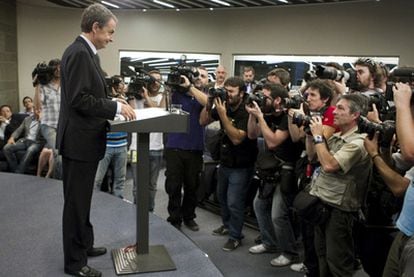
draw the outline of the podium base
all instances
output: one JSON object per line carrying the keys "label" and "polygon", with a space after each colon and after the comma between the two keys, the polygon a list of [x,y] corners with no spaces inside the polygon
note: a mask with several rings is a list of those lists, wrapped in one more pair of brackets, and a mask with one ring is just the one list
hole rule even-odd
{"label": "podium base", "polygon": [[135,248],[127,247],[112,250],[112,256],[115,268],[116,274],[121,275],[137,273],[168,271],[176,270],[176,267],[170,256],[167,251],[163,245],[157,245],[153,246],[149,246],[149,254],[136,254]]}

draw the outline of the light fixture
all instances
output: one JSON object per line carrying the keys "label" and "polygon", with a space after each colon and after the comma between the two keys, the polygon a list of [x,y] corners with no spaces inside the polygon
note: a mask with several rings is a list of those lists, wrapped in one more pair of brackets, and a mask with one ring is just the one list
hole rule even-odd
{"label": "light fixture", "polygon": [[157,0],[153,0],[153,2],[161,5],[167,7],[171,8],[175,8],[174,6],[168,3],[161,1]]}
{"label": "light fixture", "polygon": [[148,10],[146,9],[142,9],[143,12],[146,12]]}
{"label": "light fixture", "polygon": [[290,2],[287,0],[277,0],[277,1],[288,4]]}
{"label": "light fixture", "polygon": [[179,9],[178,7],[176,10],[177,12],[181,10]]}
{"label": "light fixture", "polygon": [[211,7],[210,6],[209,10],[212,11],[215,9]]}
{"label": "light fixture", "polygon": [[225,6],[232,6],[227,2],[219,0],[209,0],[212,2]]}
{"label": "light fixture", "polygon": [[116,5],[106,1],[101,1],[101,3],[112,7],[117,8],[119,9],[120,7]]}

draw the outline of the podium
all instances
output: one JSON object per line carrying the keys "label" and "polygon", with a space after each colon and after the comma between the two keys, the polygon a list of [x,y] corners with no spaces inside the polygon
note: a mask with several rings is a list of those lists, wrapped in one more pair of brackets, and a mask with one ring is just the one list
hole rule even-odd
{"label": "podium", "polygon": [[130,121],[110,121],[110,131],[115,132],[119,131],[131,133],[137,133],[137,170],[136,221],[136,243],[135,245],[112,250],[112,256],[117,276],[118,275],[137,273],[167,271],[176,270],[175,265],[164,246],[160,245],[149,246],[148,238],[149,234],[149,210],[148,212],[149,199],[149,133],[154,132],[188,132],[189,126],[189,114],[185,112],[172,113],[160,108],[149,108],[145,109],[136,110],[136,120]]}

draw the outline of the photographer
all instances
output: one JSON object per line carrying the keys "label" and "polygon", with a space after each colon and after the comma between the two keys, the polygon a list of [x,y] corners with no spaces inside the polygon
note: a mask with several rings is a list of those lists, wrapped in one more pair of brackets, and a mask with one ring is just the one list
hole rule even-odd
{"label": "photographer", "polygon": [[296,161],[299,157],[301,150],[300,146],[293,142],[289,134],[288,127],[288,115],[281,110],[281,106],[283,99],[288,97],[288,91],[283,85],[265,84],[263,87],[263,93],[271,99],[273,109],[272,113],[264,115],[256,102],[245,107],[249,114],[248,127],[248,138],[253,139],[263,136],[265,144],[265,149],[259,153],[256,164],[257,170],[257,174],[261,181],[258,192],[254,200],[254,209],[259,226],[262,240],[261,244],[251,247],[248,252],[255,254],[280,251],[281,252],[279,256],[271,260],[271,265],[279,267],[288,265],[298,258],[298,250],[296,244],[294,232],[290,218],[290,210],[293,197],[296,192],[296,188],[293,169]]}
{"label": "photographer", "polygon": [[[166,163],[166,172],[165,189],[169,197],[168,208],[169,216],[167,221],[180,230],[182,221],[191,231],[198,231],[199,227],[194,219],[196,218],[195,209],[197,205],[197,191],[199,184],[199,175],[202,169],[203,162],[204,136],[204,127],[199,123],[199,119],[202,108],[207,104],[207,95],[202,91],[208,83],[208,72],[204,67],[198,67],[198,77],[194,80],[190,80],[188,76],[180,75],[180,84],[172,87],[171,104],[182,104],[182,110],[188,112],[190,117],[189,128],[189,133],[168,133],[165,153]],[[181,190],[184,189],[184,195],[182,196]]]}
{"label": "photographer", "polygon": [[60,158],[58,158],[58,152],[56,148],[56,133],[59,115],[61,97],[60,76],[60,59],[52,59],[48,64],[47,68],[37,66],[34,72],[35,73],[33,81],[35,87],[34,104],[41,114],[40,123],[40,132],[47,142],[45,147],[53,150],[53,158],[55,162],[53,164],[54,168],[53,173],[54,178],[61,179],[61,165]]}
{"label": "photographer", "polygon": [[[158,132],[156,133],[150,133],[149,144],[149,162],[150,166],[149,179],[149,211],[153,213],[155,205],[155,197],[157,189],[157,182],[160,170],[161,170],[164,145],[163,142],[163,134]],[[158,70],[153,70],[148,72],[148,75],[152,78],[151,82],[147,84],[147,88],[143,88],[144,107],[149,108],[154,107],[165,108],[165,94],[161,93],[161,88],[162,76]],[[137,143],[136,142],[137,136],[134,132],[132,136],[132,141],[129,149],[132,151],[132,162],[133,164],[137,162],[136,155],[137,148],[136,150]],[[134,181],[133,193],[134,197],[134,203],[136,203],[136,188],[138,176],[136,170],[136,166],[132,166],[132,169]]]}
{"label": "photographer", "polygon": [[232,251],[239,247],[241,243],[245,204],[249,183],[253,173],[257,152],[257,140],[247,138],[247,130],[248,114],[245,108],[245,103],[247,96],[245,89],[244,81],[238,77],[230,77],[225,81],[224,86],[226,92],[225,99],[216,96],[213,101],[215,108],[209,111],[204,107],[199,121],[203,124],[207,124],[215,120],[220,120],[220,124],[224,133],[221,139],[220,158],[220,166],[217,173],[218,184],[217,185],[217,193],[221,208],[221,214],[223,225],[213,231],[213,235],[229,235],[229,239],[224,245],[222,249],[225,251]]}
{"label": "photographer", "polygon": [[331,136],[327,141],[323,138],[324,127],[320,115],[312,118],[310,126],[314,141],[317,156],[321,166],[320,172],[314,172],[310,194],[317,197],[325,207],[324,209],[328,214],[323,222],[319,222],[315,227],[315,246],[319,261],[320,276],[353,276],[355,259],[352,227],[356,216],[363,203],[372,165],[371,160],[363,145],[365,135],[359,134],[357,124],[360,116],[364,111],[364,101],[360,95],[343,95],[337,103],[334,112],[334,123],[340,131]]}
{"label": "photographer", "polygon": [[[289,116],[289,132],[293,140],[297,141],[305,137],[306,156],[302,158],[307,160],[297,164],[297,170],[299,170],[298,178],[300,182],[299,189],[308,190],[308,184],[313,173],[320,166],[317,159],[315,147],[313,141],[313,136],[311,135],[309,127],[311,116],[304,113],[303,108],[299,110],[290,108],[288,112]],[[320,114],[323,119],[323,138],[326,140],[330,138],[337,129],[334,123],[334,117],[333,112],[335,107],[330,105],[333,94],[333,89],[330,80],[316,79],[308,83],[308,88],[305,93],[307,97],[306,103],[311,115]],[[299,218],[300,222],[300,227],[304,248],[304,259],[303,264],[292,264],[291,269],[296,271],[302,269],[304,264],[307,273],[310,277],[315,276],[319,276],[318,263],[314,245],[314,229],[312,224],[306,221],[306,218]]]}

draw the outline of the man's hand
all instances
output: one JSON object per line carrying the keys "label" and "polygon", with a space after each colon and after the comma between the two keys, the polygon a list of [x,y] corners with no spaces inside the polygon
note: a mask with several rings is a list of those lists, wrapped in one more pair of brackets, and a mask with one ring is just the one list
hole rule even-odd
{"label": "man's hand", "polygon": [[260,108],[256,102],[257,101],[253,101],[252,105],[245,105],[245,108],[247,112],[257,118],[259,118],[263,117],[263,114]]}
{"label": "man's hand", "polygon": [[378,142],[378,138],[379,134],[380,133],[376,132],[373,137],[371,140],[368,136],[367,136],[364,141],[364,146],[366,150],[371,157],[379,153]]}
{"label": "man's hand", "polygon": [[121,115],[124,116],[127,121],[136,119],[136,115],[134,109],[130,106],[127,104],[125,104],[121,103]]}
{"label": "man's hand", "polygon": [[398,82],[393,87],[393,92],[394,102],[397,109],[404,106],[409,106],[410,104],[410,100],[412,95],[412,91],[410,86],[409,85],[404,83]]}
{"label": "man's hand", "polygon": [[377,105],[373,103],[372,106],[372,111],[368,112],[367,117],[368,120],[372,122],[379,123],[381,123],[381,121],[379,117],[379,113],[377,107],[375,106]]}
{"label": "man's hand", "polygon": [[311,120],[311,122],[309,126],[313,136],[314,136],[318,135],[323,136],[323,129],[322,118],[319,116],[313,116]]}
{"label": "man's hand", "polygon": [[220,98],[218,97],[217,96],[214,100],[214,103],[216,107],[216,109],[220,118],[225,118],[227,115],[226,105],[226,101],[222,102]]}
{"label": "man's hand", "polygon": [[183,75],[179,76],[185,81],[179,85],[182,87],[187,88],[189,88],[191,84],[191,83],[187,77],[188,76]]}
{"label": "man's hand", "polygon": [[7,120],[4,116],[0,116],[0,122],[2,123],[7,121]]}

